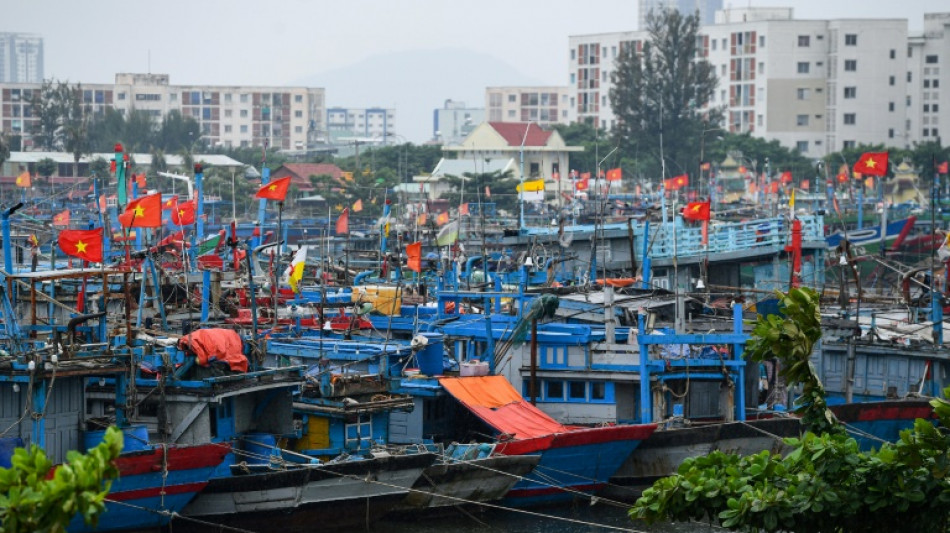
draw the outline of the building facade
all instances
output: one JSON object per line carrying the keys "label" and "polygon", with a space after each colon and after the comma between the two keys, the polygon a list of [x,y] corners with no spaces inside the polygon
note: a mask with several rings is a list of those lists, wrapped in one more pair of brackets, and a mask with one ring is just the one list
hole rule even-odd
{"label": "building facade", "polygon": [[487,122],[534,122],[544,127],[556,124],[568,124],[571,118],[570,113],[570,87],[555,86],[551,87],[487,87],[485,91]]}
{"label": "building facade", "polygon": [[715,20],[715,15],[716,11],[722,9],[723,5],[722,0],[638,0],[638,20],[639,24],[638,29],[643,30],[647,29],[647,20],[650,13],[666,9],[676,9],[683,13],[691,14],[698,11],[700,16],[700,25],[706,25],[713,24]]}
{"label": "building facade", "polygon": [[[325,139],[325,92],[323,88],[289,87],[188,85],[171,85],[168,74],[149,74],[119,73],[114,84],[77,84],[86,112],[93,117],[111,107],[126,116],[133,110],[146,112],[158,123],[173,109],[199,122],[201,134],[195,143],[209,147],[246,147],[267,145],[281,150],[303,150]],[[31,102],[35,91],[41,88],[41,83],[29,84],[0,84],[0,124],[5,133],[24,136],[23,147],[28,150],[32,145],[29,136],[36,126],[37,118],[33,115]]]}
{"label": "building facade", "polygon": [[485,121],[486,116],[485,109],[466,106],[465,102],[446,100],[443,107],[433,110],[433,141],[445,145],[453,145],[458,144],[473,131],[476,126]]}
{"label": "building facade", "polygon": [[[706,106],[724,108],[726,121],[718,127],[734,133],[746,133],[778,141],[809,156],[817,157],[861,143],[878,143],[890,139],[901,146],[918,139],[907,127],[908,110],[904,100],[915,89],[907,84],[907,20],[899,19],[794,20],[791,8],[744,8],[718,11],[715,24],[701,27],[698,56],[710,62],[718,76],[718,86]],[[608,130],[617,124],[609,99],[616,59],[626,46],[641,50],[648,37],[646,31],[570,36],[570,121],[588,121]]]}
{"label": "building facade", "polygon": [[950,91],[944,90],[950,86],[950,40],[950,13],[929,13],[924,15],[924,30],[922,34],[911,37],[906,51],[908,65],[906,79],[909,90],[905,103],[907,109],[906,126],[907,138],[923,142],[932,141],[942,141],[950,124],[941,124],[940,115],[941,109],[945,112],[950,109]]}
{"label": "building facade", "polygon": [[395,109],[378,107],[366,108],[355,108],[334,107],[326,109],[326,123],[329,142],[336,143],[357,140],[363,140],[382,139],[381,143],[384,143],[386,138],[396,135],[395,130]]}
{"label": "building facade", "polygon": [[43,40],[40,35],[24,33],[0,33],[0,83],[41,83],[44,77]]}

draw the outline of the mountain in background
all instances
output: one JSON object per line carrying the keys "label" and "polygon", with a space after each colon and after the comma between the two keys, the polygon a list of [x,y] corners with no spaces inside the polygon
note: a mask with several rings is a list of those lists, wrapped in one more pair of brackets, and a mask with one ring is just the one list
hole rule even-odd
{"label": "mountain in background", "polygon": [[396,112],[394,132],[415,143],[425,142],[433,137],[433,110],[444,106],[445,100],[461,101],[471,107],[485,107],[485,88],[489,86],[525,86],[548,85],[526,76],[507,63],[490,55],[457,48],[443,48],[389,53],[373,56],[348,66],[331,70],[294,80],[291,84],[326,88],[326,107],[351,107],[356,108],[375,107],[394,108]]}

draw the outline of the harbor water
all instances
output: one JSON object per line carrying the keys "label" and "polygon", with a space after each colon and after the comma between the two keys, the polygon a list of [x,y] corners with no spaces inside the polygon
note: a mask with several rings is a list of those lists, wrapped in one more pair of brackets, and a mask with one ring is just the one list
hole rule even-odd
{"label": "harbor water", "polygon": [[439,514],[406,515],[395,518],[387,518],[373,525],[369,530],[374,533],[529,533],[585,533],[619,531],[659,533],[702,533],[722,530],[702,523],[653,524],[649,526],[642,522],[631,520],[627,515],[627,506],[602,505],[583,505],[511,510],[503,509],[487,509],[483,510],[455,509]]}

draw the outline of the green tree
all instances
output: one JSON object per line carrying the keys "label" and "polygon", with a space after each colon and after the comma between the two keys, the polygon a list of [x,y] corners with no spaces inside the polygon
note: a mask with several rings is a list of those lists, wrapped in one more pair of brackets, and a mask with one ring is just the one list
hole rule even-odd
{"label": "green tree", "polygon": [[662,168],[661,152],[671,173],[690,172],[698,168],[699,145],[703,131],[722,122],[722,109],[706,107],[717,86],[717,77],[711,64],[700,56],[697,49],[699,22],[698,14],[685,16],[676,10],[663,10],[648,17],[648,39],[639,53],[633,46],[622,46],[612,74],[613,87],[610,92],[611,105],[618,120],[614,131],[614,145],[620,147],[621,156],[629,158],[634,154],[639,167],[649,176],[659,176]]}
{"label": "green tree", "polygon": [[29,450],[17,448],[11,460],[11,468],[0,470],[0,528],[4,533],[37,532],[64,532],[71,519],[79,514],[88,526],[96,527],[100,516],[106,507],[104,501],[111,486],[111,481],[119,474],[114,462],[123,448],[123,434],[112,426],[106,431],[103,441],[84,455],[72,450],[68,454],[66,463],[55,467],[40,448],[33,444]]}
{"label": "green tree", "polygon": [[39,147],[51,152],[60,146],[63,123],[63,118],[65,111],[64,106],[69,97],[71,90],[66,82],[48,80],[43,82],[41,89],[33,91],[33,99],[31,104],[34,115],[37,119],[36,128],[33,133],[34,139]]}
{"label": "green tree", "polygon": [[155,136],[154,146],[164,151],[173,153],[186,149],[192,149],[192,142],[200,137],[200,126],[194,118],[184,116],[177,110],[172,110],[164,117],[160,126]]}
{"label": "green tree", "polygon": [[91,151],[96,152],[108,153],[113,151],[114,144],[122,140],[125,132],[125,118],[118,110],[111,108],[107,108],[103,114],[97,116],[90,122],[88,135]]}
{"label": "green tree", "polygon": [[807,158],[799,152],[783,146],[776,140],[768,140],[753,136],[748,133],[738,134],[718,132],[719,136],[708,133],[705,138],[704,159],[716,164],[724,160],[729,153],[740,152],[744,159],[738,163],[754,168],[757,173],[768,171],[772,176],[785,171],[790,171],[796,181],[803,179],[811,179],[816,175],[817,169],[813,161]]}
{"label": "green tree", "polygon": [[44,158],[36,162],[36,172],[44,178],[48,179],[54,174],[55,174],[58,168],[58,164],[54,160],[50,158]]}
{"label": "green tree", "polygon": [[748,353],[752,362],[776,356],[782,362],[782,374],[787,381],[798,380],[803,386],[803,393],[796,403],[807,431],[801,439],[785,439],[794,450],[784,457],[764,451],[746,458],[718,451],[684,461],[676,475],[661,479],[645,492],[630,511],[631,517],[653,523],[659,520],[710,520],[725,528],[735,530],[812,532],[829,531],[870,532],[886,531],[913,532],[943,532],[950,524],[950,403],[943,399],[931,400],[940,425],[919,418],[911,430],[904,430],[897,444],[884,444],[879,451],[860,452],[856,441],[847,435],[827,408],[821,383],[808,360],[815,343],[820,336],[818,294],[809,289],[794,289],[787,294],[778,293],[785,320],[775,315],[758,319]]}
{"label": "green tree", "polygon": [[[518,203],[517,194],[506,194],[501,191],[515,191],[519,180],[513,179],[511,171],[505,172],[496,171],[488,173],[464,173],[462,177],[448,175],[444,178],[454,191],[441,195],[453,207],[459,205],[463,198],[468,202],[477,202],[480,194],[482,202],[494,202],[497,208],[507,210],[513,213],[518,210]],[[484,192],[486,185],[493,191],[493,196],[489,199],[484,197]]]}
{"label": "green tree", "polygon": [[[612,140],[604,130],[596,128],[588,122],[575,122],[568,125],[558,124],[553,126],[568,146],[581,146],[585,149],[581,152],[571,152],[569,156],[569,168],[560,170],[562,176],[574,169],[580,172],[593,172],[598,162],[597,154],[605,155],[611,148],[609,144]],[[625,169],[633,170],[633,166],[624,166]]]}
{"label": "green tree", "polygon": [[73,176],[79,176],[79,162],[83,155],[90,152],[90,145],[88,135],[88,122],[81,104],[82,90],[80,84],[75,87],[63,93],[62,112],[62,140],[63,148],[72,154],[74,159]]}
{"label": "green tree", "polygon": [[142,110],[132,109],[129,113],[125,121],[125,125],[123,131],[123,136],[119,139],[123,144],[125,151],[131,153],[141,151],[146,152],[152,145],[153,147],[156,131],[156,126],[152,119],[146,111]]}
{"label": "green tree", "polygon": [[101,157],[97,157],[90,162],[90,175],[96,176],[102,180],[100,183],[104,185],[108,183],[110,176],[110,163]]}

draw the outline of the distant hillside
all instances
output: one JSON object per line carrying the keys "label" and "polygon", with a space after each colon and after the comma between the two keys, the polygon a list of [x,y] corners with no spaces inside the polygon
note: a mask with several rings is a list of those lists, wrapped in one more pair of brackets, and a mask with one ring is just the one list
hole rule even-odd
{"label": "distant hillside", "polygon": [[538,80],[526,76],[504,61],[489,55],[458,48],[437,49],[397,52],[370,57],[349,66],[307,76],[291,82],[295,84],[326,88],[327,106],[356,107],[382,106],[396,108],[396,132],[415,143],[426,141],[432,136],[432,110],[442,107],[447,99],[464,102],[469,106],[484,107],[484,90],[486,86],[513,85],[546,85]]}

